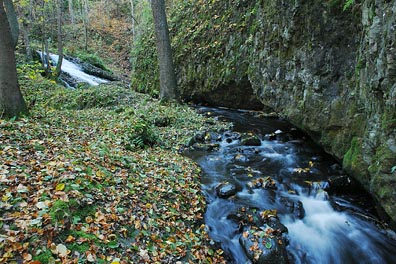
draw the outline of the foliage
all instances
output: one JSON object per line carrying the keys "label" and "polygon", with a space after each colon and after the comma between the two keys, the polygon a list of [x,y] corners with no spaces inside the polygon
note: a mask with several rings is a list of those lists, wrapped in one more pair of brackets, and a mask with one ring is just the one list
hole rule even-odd
{"label": "foliage", "polygon": [[75,54],[77,57],[83,61],[93,65],[101,69],[108,71],[110,71],[106,66],[103,61],[98,55],[90,53],[89,53],[80,52]]}
{"label": "foliage", "polygon": [[152,146],[156,143],[158,139],[154,132],[153,131],[152,125],[147,122],[146,120],[142,119],[135,121],[134,121],[128,134],[127,135],[128,139],[125,143],[127,148],[131,150],[137,147],[138,148],[144,148],[147,146]]}
{"label": "foliage", "polygon": [[[178,84],[183,97],[191,96],[191,91],[197,90],[210,91],[230,82],[239,82],[248,75],[249,67],[248,61],[251,54],[255,31],[263,18],[256,15],[261,7],[260,1],[235,0],[226,2],[215,0],[217,1],[200,1],[196,2],[180,1],[175,1],[169,11],[169,24],[175,65],[179,80]],[[140,91],[152,94],[159,90],[157,66],[153,27],[149,26],[134,47],[132,54],[137,58],[132,79],[133,87]],[[237,34],[238,38],[230,37]],[[186,92],[188,88],[190,92]]]}
{"label": "foliage", "polygon": [[132,74],[131,85],[136,91],[146,93],[157,98],[159,95],[159,75],[157,55],[157,51],[155,47],[155,41],[153,19],[151,13],[150,5],[148,3],[142,2],[136,7],[141,11],[137,14],[138,26],[137,32],[133,42],[131,53]]}
{"label": "foliage", "polygon": [[62,89],[58,89],[52,92],[51,96],[51,100],[46,100],[44,103],[46,107],[57,109],[81,110],[84,109],[106,107],[114,107],[125,104],[128,102],[133,103],[135,95],[129,90],[122,87],[118,87],[115,83],[110,85],[106,85],[95,87],[91,87],[88,89],[80,89],[74,90]]}
{"label": "foliage", "polygon": [[344,11],[350,8],[355,4],[355,0],[345,0],[345,2],[343,8]]}
{"label": "foliage", "polygon": [[[34,88],[36,103],[32,108],[30,117],[19,120],[0,120],[0,227],[0,262],[10,263],[17,257],[22,256],[24,262],[35,260],[45,263],[53,262],[72,263],[80,262],[113,263],[165,262],[224,263],[221,250],[214,252],[209,245],[210,241],[201,222],[205,208],[205,200],[200,192],[199,169],[188,159],[178,155],[177,151],[197,132],[209,129],[204,119],[186,106],[163,105],[149,96],[136,93],[116,84],[81,90],[65,90],[38,78],[40,85],[35,84],[36,80],[24,77],[21,83],[25,94],[33,94]],[[143,148],[129,148],[125,142],[131,139],[144,143]],[[89,97],[89,106],[76,104],[85,97]],[[164,126],[154,125],[164,117],[168,120]],[[151,147],[150,141],[162,142]]]}

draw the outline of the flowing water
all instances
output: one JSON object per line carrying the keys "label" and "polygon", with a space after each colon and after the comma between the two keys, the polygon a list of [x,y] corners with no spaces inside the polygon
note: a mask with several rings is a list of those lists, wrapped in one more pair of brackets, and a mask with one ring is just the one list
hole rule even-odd
{"label": "flowing water", "polygon": [[[280,222],[287,227],[288,244],[286,248],[289,263],[396,263],[396,247],[395,232],[383,229],[376,217],[374,208],[370,198],[343,173],[336,161],[289,124],[279,119],[258,117],[250,112],[211,108],[201,108],[200,111],[234,123],[233,130],[217,136],[216,140],[218,148],[210,151],[201,149],[190,150],[187,155],[197,162],[203,170],[202,183],[208,205],[205,220],[211,239],[220,243],[224,251],[232,258],[231,263],[251,263],[240,243],[241,232],[236,221],[229,215],[243,207],[263,210],[276,209]],[[248,187],[252,180],[268,176],[276,182],[277,188],[269,190],[264,188],[253,189]],[[256,146],[242,145],[236,133],[243,133],[252,131],[261,138],[261,144]],[[230,197],[219,198],[216,188],[221,182],[228,182],[236,186],[236,194]],[[290,210],[290,201],[300,205],[299,210]],[[336,185],[337,179],[345,180],[340,184]],[[328,185],[334,180],[332,187]]]}
{"label": "flowing water", "polygon": [[[62,62],[61,70],[66,73],[80,82],[87,83],[92,86],[96,86],[102,83],[106,83],[109,82],[108,80],[91,75],[84,72],[80,66],[64,58],[63,57]],[[49,56],[52,61],[51,65],[55,66],[58,63],[59,57],[58,55],[52,54],[50,52]],[[43,53],[39,52],[41,58]]]}

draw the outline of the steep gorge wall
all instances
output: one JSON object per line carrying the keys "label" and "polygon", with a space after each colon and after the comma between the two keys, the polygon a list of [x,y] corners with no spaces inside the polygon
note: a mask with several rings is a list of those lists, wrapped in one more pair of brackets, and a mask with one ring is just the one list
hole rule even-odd
{"label": "steep gorge wall", "polygon": [[[358,179],[374,196],[393,220],[396,220],[396,175],[394,167],[396,163],[396,66],[395,62],[396,50],[396,1],[367,1],[356,7],[355,14],[350,11],[342,12],[329,2],[296,1],[292,4],[278,4],[276,12],[255,35],[255,55],[250,62],[250,67],[254,68],[249,76],[252,86],[263,103],[270,106],[287,118],[293,123],[307,131],[312,137],[330,153],[343,161],[344,168]],[[259,16],[268,18],[264,8]],[[273,39],[270,34],[278,34]]]}
{"label": "steep gorge wall", "polygon": [[[187,100],[200,100],[219,105],[259,108],[256,98],[307,132],[330,153],[342,161],[345,169],[359,180],[381,205],[392,219],[396,221],[396,44],[396,1],[368,0],[358,2],[353,8],[346,11],[342,10],[343,1],[336,0],[322,1],[306,0],[282,1],[260,0],[256,1],[244,0],[206,0],[194,2],[173,1],[170,24],[179,84],[183,98]],[[146,77],[150,72],[155,75],[155,63],[146,63],[144,68],[137,70],[136,76]],[[145,47],[153,47],[153,38],[150,34],[145,37]],[[150,50],[139,54],[153,54]]]}

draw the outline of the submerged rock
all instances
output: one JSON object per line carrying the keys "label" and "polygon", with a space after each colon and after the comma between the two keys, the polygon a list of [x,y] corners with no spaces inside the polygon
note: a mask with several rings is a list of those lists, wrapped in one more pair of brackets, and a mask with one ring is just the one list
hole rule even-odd
{"label": "submerged rock", "polygon": [[283,205],[287,212],[291,214],[298,219],[300,219],[304,218],[305,214],[305,211],[303,205],[301,201],[296,201],[289,197],[282,196],[281,198],[280,196],[279,202]]}
{"label": "submerged rock", "polygon": [[248,157],[245,155],[241,154],[237,154],[234,158],[234,161],[239,162],[240,162],[244,163],[249,161]]}

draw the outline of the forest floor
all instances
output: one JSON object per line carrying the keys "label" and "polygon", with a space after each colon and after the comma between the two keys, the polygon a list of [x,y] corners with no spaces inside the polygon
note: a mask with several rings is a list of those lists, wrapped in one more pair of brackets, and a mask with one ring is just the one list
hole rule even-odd
{"label": "forest floor", "polygon": [[32,89],[31,83],[22,81],[21,85],[27,103],[35,101],[29,116],[16,120],[0,120],[0,263],[224,263],[223,252],[211,246],[212,242],[207,235],[203,219],[206,204],[200,189],[200,169],[189,159],[179,154],[180,150],[199,131],[223,128],[227,125],[199,115],[188,106],[162,104],[157,100],[142,94],[135,93],[121,84],[109,84],[82,90],[71,90],[58,87],[43,79],[36,79]]}

